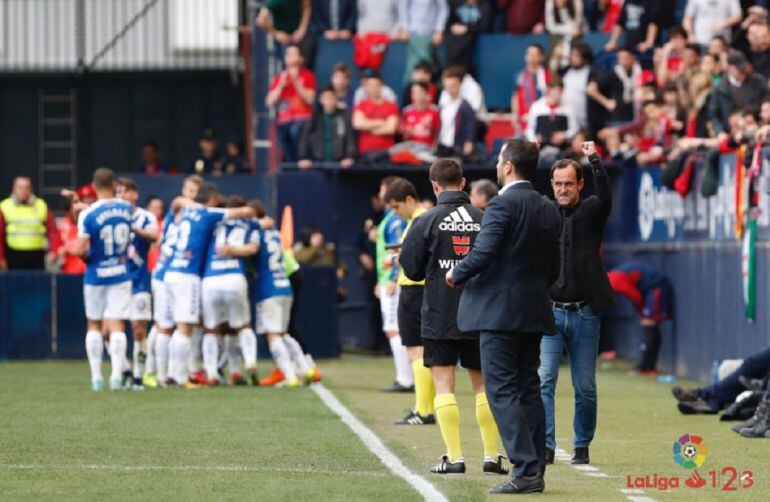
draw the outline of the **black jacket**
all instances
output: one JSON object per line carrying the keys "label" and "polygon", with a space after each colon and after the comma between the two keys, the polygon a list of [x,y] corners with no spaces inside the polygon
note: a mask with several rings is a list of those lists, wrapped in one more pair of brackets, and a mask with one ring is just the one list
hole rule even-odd
{"label": "black jacket", "polygon": [[461,295],[458,314],[458,327],[464,331],[497,331],[544,334],[556,332],[549,290],[549,286],[557,276],[559,267],[559,240],[561,223],[557,208],[537,192],[530,182],[520,182],[510,187],[503,193],[491,199],[483,218],[481,230],[471,251],[453,270],[453,276],[457,284],[467,283]]}
{"label": "black jacket", "polygon": [[[324,130],[323,111],[320,107],[315,107],[311,119],[304,127],[299,147],[299,159],[304,160],[323,161]],[[333,113],[332,152],[333,161],[339,161],[345,158],[354,158],[356,154],[356,142],[349,115],[345,110],[338,109]]]}
{"label": "black jacket", "polygon": [[478,337],[478,333],[462,333],[457,326],[457,312],[460,295],[460,290],[446,285],[445,278],[446,272],[458,263],[460,259],[470,251],[481,227],[483,212],[471,205],[468,194],[461,191],[441,192],[438,197],[438,205],[414,220],[402,246],[399,261],[403,271],[408,278],[415,281],[426,280],[422,308],[422,337],[429,339],[470,339]]}
{"label": "black jacket", "polygon": [[[572,243],[570,257],[572,269],[579,288],[591,308],[596,312],[606,311],[614,307],[615,303],[611,287],[600,256],[600,250],[604,228],[612,207],[610,182],[606,171],[602,165],[598,155],[594,154],[588,159],[592,166],[595,189],[595,194],[581,201],[575,206],[569,209],[566,216],[563,210],[559,212],[562,223],[571,225]],[[555,208],[559,209],[558,202],[548,199]]]}
{"label": "black jacket", "polygon": [[[712,127],[715,133],[729,132],[728,121],[729,117],[732,113],[750,105],[755,105],[761,102],[763,98],[767,95],[767,82],[759,75],[755,73],[750,73],[740,88],[736,89],[730,84],[728,76],[726,74],[720,83],[712,92],[709,105],[709,109]],[[736,102],[733,94],[742,96],[742,102]]]}

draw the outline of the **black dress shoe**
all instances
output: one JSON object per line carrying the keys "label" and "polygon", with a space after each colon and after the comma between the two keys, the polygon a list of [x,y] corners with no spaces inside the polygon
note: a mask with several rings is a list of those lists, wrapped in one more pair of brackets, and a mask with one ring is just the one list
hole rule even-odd
{"label": "black dress shoe", "polygon": [[709,404],[705,401],[701,399],[698,399],[694,401],[684,401],[678,403],[678,408],[681,413],[686,415],[701,414],[717,414],[718,411],[713,410]]}
{"label": "black dress shoe", "polygon": [[402,385],[397,382],[394,382],[389,386],[381,389],[381,392],[392,393],[405,393],[414,392],[414,385],[408,387]]}
{"label": "black dress shoe", "polygon": [[673,395],[677,401],[694,401],[698,399],[698,389],[684,389],[678,386],[676,386],[671,389]]}
{"label": "black dress shoe", "polygon": [[554,464],[555,458],[555,450],[550,448],[546,447],[545,456],[545,460],[546,464]]}
{"label": "black dress shoe", "polygon": [[513,477],[506,481],[506,482],[493,487],[489,491],[489,493],[496,494],[519,494],[540,492],[544,492],[545,484],[542,475],[538,474],[539,475],[529,476]]}
{"label": "black dress shoe", "polygon": [[570,462],[572,465],[589,464],[590,461],[589,456],[589,447],[576,447],[574,450],[574,455]]}

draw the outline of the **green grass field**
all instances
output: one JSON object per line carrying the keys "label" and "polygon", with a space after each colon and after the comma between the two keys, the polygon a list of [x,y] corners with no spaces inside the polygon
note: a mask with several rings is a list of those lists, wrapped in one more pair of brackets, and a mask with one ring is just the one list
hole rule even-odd
{"label": "green grass field", "polygon": [[[94,393],[89,390],[89,373],[85,362],[12,363],[0,363],[0,500],[56,499],[279,500],[417,500],[419,495],[407,482],[391,473],[310,389],[234,388]],[[551,500],[629,500],[619,489],[626,488],[626,476],[660,475],[684,477],[690,474],[672,461],[672,444],[682,433],[700,434],[708,445],[708,458],[700,473],[708,479],[708,471],[729,466],[753,471],[754,487],[727,492],[710,488],[646,489],[642,496],[656,500],[707,499],[769,500],[770,441],[741,439],[715,417],[684,417],[676,411],[668,386],[640,377],[629,377],[622,371],[606,369],[599,372],[599,426],[591,451],[592,464],[608,477],[592,477],[558,461],[546,471],[546,494],[527,497]],[[390,423],[411,406],[411,395],[383,395],[376,390],[392,380],[391,359],[350,356],[322,364],[326,386],[414,472],[423,476],[451,500],[485,500],[487,488],[500,480],[480,475],[481,445],[473,414],[473,401],[466,375],[460,373],[458,393],[468,474],[447,479],[426,473],[444,450],[437,426],[397,427]],[[568,371],[563,371],[557,394],[557,435],[560,447],[571,452],[572,395]]]}

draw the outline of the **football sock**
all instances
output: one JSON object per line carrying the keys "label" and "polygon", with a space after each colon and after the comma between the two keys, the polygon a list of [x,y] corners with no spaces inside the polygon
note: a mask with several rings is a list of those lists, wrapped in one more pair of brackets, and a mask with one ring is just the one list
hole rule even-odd
{"label": "football sock", "polygon": [[145,360],[146,360],[147,343],[146,339],[138,341],[134,339],[133,348],[133,374],[134,378],[141,378],[143,373]]}
{"label": "football sock", "polygon": [[423,359],[421,358],[412,362],[412,367],[414,376],[415,394],[415,409],[422,417],[433,413],[434,409],[435,386],[429,369],[424,366]]}
{"label": "football sock", "polygon": [[401,337],[397,335],[389,339],[389,341],[393,357],[396,370],[396,382],[405,387],[411,387],[414,383],[414,376],[413,378],[411,363],[405,346],[402,345]]}
{"label": "football sock", "polygon": [[219,357],[218,352],[218,344],[217,335],[210,333],[206,333],[203,338],[202,343],[202,352],[204,367],[208,379],[213,379],[218,377],[218,361]]}
{"label": "football sock", "polygon": [[306,359],[298,342],[289,335],[284,335],[283,340],[286,347],[293,362],[296,366],[300,375],[305,376],[312,369],[308,364]]}
{"label": "football sock", "polygon": [[92,381],[98,381],[103,379],[101,372],[101,367],[104,347],[103,344],[103,337],[99,331],[88,331],[86,335],[85,342],[86,350],[90,368]]}
{"label": "football sock", "polygon": [[236,336],[226,335],[224,338],[224,346],[228,367],[228,371],[230,374],[241,371],[241,367],[239,359],[237,340]]}
{"label": "football sock", "polygon": [[157,334],[155,348],[155,356],[157,377],[159,381],[163,382],[168,378],[169,372],[169,346],[171,337],[165,333],[158,332]]}
{"label": "football sock", "polygon": [[191,339],[190,348],[188,354],[188,358],[187,365],[189,373],[197,372],[201,370],[201,360],[202,358],[201,349],[203,334],[203,328],[197,326],[192,328],[192,337],[187,339]]}
{"label": "football sock", "polygon": [[170,374],[178,384],[183,384],[187,383],[188,368],[187,364],[189,360],[191,344],[191,338],[183,335],[176,330],[172,337],[170,348],[170,356],[174,362],[174,373]]}
{"label": "football sock", "polygon": [[476,394],[476,419],[480,430],[485,456],[497,458],[498,452],[497,448],[499,440],[499,434],[497,426],[488,403],[485,392]]}
{"label": "football sock", "polygon": [[443,394],[435,396],[435,408],[436,416],[445,445],[449,460],[453,461],[462,456],[462,452],[460,434],[460,417],[458,405],[454,394]]}
{"label": "football sock", "polygon": [[153,324],[153,326],[148,333],[147,342],[147,351],[146,364],[145,368],[148,373],[156,373],[155,345],[157,334],[157,330]]}
{"label": "football sock", "polygon": [[282,337],[275,337],[269,344],[270,351],[275,362],[278,368],[282,371],[287,382],[291,382],[297,378],[296,373],[292,364],[288,349],[287,348]]}
{"label": "football sock", "polygon": [[256,335],[251,328],[242,328],[238,334],[238,339],[245,366],[248,369],[255,369],[257,364],[257,342]]}
{"label": "football sock", "polygon": [[125,332],[114,332],[110,334],[109,345],[109,351],[111,363],[111,379],[121,379],[124,368],[124,361],[126,361],[126,352],[127,340]]}

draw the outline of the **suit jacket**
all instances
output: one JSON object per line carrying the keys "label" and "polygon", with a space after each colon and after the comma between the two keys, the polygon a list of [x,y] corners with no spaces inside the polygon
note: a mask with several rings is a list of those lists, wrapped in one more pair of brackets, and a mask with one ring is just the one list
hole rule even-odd
{"label": "suit jacket", "polygon": [[548,287],[559,274],[559,241],[561,230],[561,220],[557,209],[537,192],[529,181],[514,185],[490,201],[483,218],[481,230],[471,251],[453,270],[453,276],[457,284],[466,284],[461,296],[458,313],[458,327],[463,331],[494,331],[552,333],[556,331]]}
{"label": "suit jacket", "polygon": [[[590,307],[596,312],[607,311],[615,306],[614,296],[600,254],[604,228],[612,207],[610,182],[607,173],[597,155],[593,154],[589,159],[592,167],[595,190],[595,194],[581,201],[571,210],[572,240],[570,259],[578,285]],[[558,202],[548,200],[558,209]],[[564,215],[560,212],[562,220]]]}

